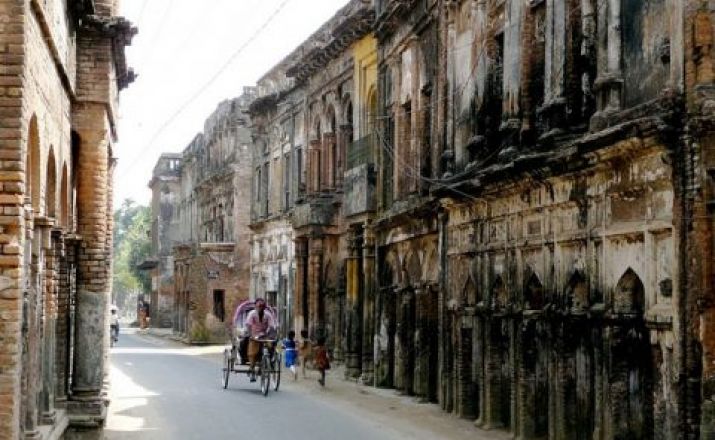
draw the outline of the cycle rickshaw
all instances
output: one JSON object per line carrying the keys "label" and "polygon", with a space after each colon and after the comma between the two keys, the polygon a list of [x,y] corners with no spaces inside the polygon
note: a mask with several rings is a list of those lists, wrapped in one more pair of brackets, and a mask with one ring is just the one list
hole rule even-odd
{"label": "cycle rickshaw", "polygon": [[[224,350],[224,358],[222,372],[223,389],[228,387],[229,380],[231,373],[244,374],[248,377],[250,376],[250,364],[248,358],[248,347],[249,335],[244,334],[244,325],[249,312],[255,308],[255,303],[249,300],[242,303],[237,307],[233,316],[232,327],[231,347]],[[277,338],[257,340],[263,344],[256,363],[255,373],[260,379],[261,392],[266,397],[272,384],[274,391],[278,391],[280,384],[282,355],[277,350]],[[277,326],[280,326],[276,309],[267,305],[266,310],[272,314]]]}

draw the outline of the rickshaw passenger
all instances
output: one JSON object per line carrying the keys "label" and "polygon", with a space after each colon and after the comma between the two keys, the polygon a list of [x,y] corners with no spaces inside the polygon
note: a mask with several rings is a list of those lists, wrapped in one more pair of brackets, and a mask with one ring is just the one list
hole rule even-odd
{"label": "rickshaw passenger", "polygon": [[251,382],[255,381],[255,366],[258,355],[261,349],[261,343],[256,339],[265,339],[273,336],[277,328],[275,320],[270,311],[266,310],[266,305],[265,300],[258,297],[255,301],[255,309],[248,314],[245,324],[246,333],[249,337],[248,353],[248,357],[250,365],[250,370]]}

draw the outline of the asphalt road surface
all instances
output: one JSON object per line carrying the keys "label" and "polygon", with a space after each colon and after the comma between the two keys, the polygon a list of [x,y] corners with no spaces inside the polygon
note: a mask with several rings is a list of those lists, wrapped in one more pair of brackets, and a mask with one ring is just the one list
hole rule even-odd
{"label": "asphalt road surface", "polygon": [[109,416],[105,433],[108,440],[141,439],[254,439],[265,440],[308,439],[312,440],[331,439],[387,439],[406,438],[410,435],[353,413],[350,408],[302,391],[300,386],[290,383],[287,375],[283,375],[281,389],[277,392],[271,391],[267,398],[260,394],[259,382],[250,383],[245,375],[231,375],[229,389],[223,390],[220,379],[221,357],[207,348],[182,346],[163,339],[136,334],[124,329],[119,341],[111,351]]}

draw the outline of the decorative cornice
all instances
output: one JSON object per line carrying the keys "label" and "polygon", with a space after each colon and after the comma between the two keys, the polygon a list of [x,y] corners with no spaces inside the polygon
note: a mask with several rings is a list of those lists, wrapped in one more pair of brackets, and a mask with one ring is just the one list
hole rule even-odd
{"label": "decorative cornice", "polygon": [[133,70],[127,66],[125,47],[131,44],[133,37],[137,34],[138,30],[130,21],[123,17],[117,16],[106,17],[93,14],[88,14],[81,17],[79,26],[81,31],[90,34],[94,34],[112,39],[113,59],[116,67],[117,85],[120,91],[125,88],[137,78]]}
{"label": "decorative cornice", "polygon": [[353,12],[345,9],[338,13],[333,19],[334,23],[326,39],[324,34],[313,37],[304,43],[305,49],[304,55],[298,58],[294,64],[286,70],[286,76],[295,78],[298,83],[302,83],[308,78],[325,67],[329,62],[337,57],[356,41],[368,34],[372,31],[375,18],[375,10],[369,5],[358,2],[351,2],[346,8],[354,8]]}
{"label": "decorative cornice", "polygon": [[403,22],[403,17],[413,10],[417,3],[417,0],[382,0],[384,4],[378,14],[374,25],[375,33],[379,39],[383,39],[384,37],[393,33]]}

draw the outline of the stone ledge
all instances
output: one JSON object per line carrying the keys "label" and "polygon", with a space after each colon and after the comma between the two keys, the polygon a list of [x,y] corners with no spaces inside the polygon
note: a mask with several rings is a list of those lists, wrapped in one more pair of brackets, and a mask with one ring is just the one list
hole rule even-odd
{"label": "stone ledge", "polygon": [[69,425],[70,420],[66,410],[57,409],[55,416],[56,416],[55,423],[51,425],[41,425],[38,429],[40,435],[39,438],[43,440],[58,440],[63,438],[65,432]]}
{"label": "stone ledge", "polygon": [[73,428],[92,429],[99,429],[103,427],[107,416],[107,402],[103,399],[94,399],[89,401],[71,400],[67,401],[67,410],[69,414],[69,426]]}

